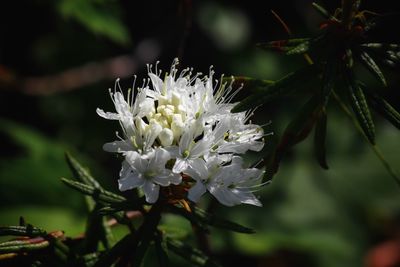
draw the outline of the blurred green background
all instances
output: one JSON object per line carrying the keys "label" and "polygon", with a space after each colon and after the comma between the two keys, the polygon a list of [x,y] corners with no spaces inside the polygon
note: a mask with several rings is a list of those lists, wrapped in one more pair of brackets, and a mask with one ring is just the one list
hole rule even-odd
{"label": "blurred green background", "polygon": [[[317,31],[321,19],[311,6],[311,1],[202,1],[180,0],[169,1],[87,0],[33,0],[3,2],[0,11],[0,133],[1,140],[0,159],[0,225],[17,224],[19,216],[23,215],[28,222],[49,230],[63,229],[69,237],[83,232],[86,212],[82,196],[64,186],[59,178],[72,176],[64,160],[64,151],[69,151],[90,168],[93,174],[110,190],[116,190],[120,160],[113,155],[102,151],[102,144],[114,139],[118,125],[100,118],[94,113],[97,107],[113,110],[107,89],[114,86],[114,79],[120,77],[123,88],[130,87],[135,73],[140,79],[146,76],[146,64],[161,60],[160,68],[168,70],[174,57],[179,57],[182,67],[191,66],[197,71],[207,73],[210,65],[214,65],[217,74],[249,76],[266,79],[276,79],[306,64],[301,57],[287,57],[271,52],[261,51],[255,48],[255,43],[287,38],[287,34],[271,13],[272,8],[284,19],[296,36],[311,35]],[[257,229],[254,235],[235,234],[214,230],[211,237],[211,246],[218,259],[226,266],[370,266],[400,266],[396,265],[379,265],[392,256],[399,257],[400,190],[368,146],[356,132],[352,124],[338,108],[331,104],[328,126],[328,172],[320,169],[313,157],[311,143],[308,139],[287,154],[278,174],[270,185],[259,192],[265,207],[240,206],[232,208],[217,206],[217,211],[225,217]],[[259,109],[254,121],[261,124],[271,121],[267,129],[275,134],[266,138],[267,145],[279,136],[290,119],[300,108],[299,98],[286,98]],[[384,42],[400,42],[400,38],[393,27],[400,16],[389,1],[364,1],[362,8],[385,14],[371,37]],[[391,166],[399,167],[399,132],[380,117],[375,116],[377,124],[377,142]],[[387,70],[390,85],[386,92],[395,106],[399,107],[399,69]],[[179,217],[167,216],[164,221],[175,229],[187,229],[190,233],[190,225]],[[331,12],[341,1],[324,1]],[[373,85],[373,78],[365,73],[364,78]],[[177,259],[175,266],[186,265]],[[148,267],[154,265],[149,255]],[[247,95],[245,87],[240,97]]]}

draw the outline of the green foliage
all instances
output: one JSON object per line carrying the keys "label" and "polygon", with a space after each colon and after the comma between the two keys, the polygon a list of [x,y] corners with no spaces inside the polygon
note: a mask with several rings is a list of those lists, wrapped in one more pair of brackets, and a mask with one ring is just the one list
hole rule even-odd
{"label": "green foliage", "polygon": [[104,36],[117,43],[124,45],[128,45],[130,42],[130,38],[128,29],[122,21],[115,9],[119,7],[115,5],[118,2],[110,1],[78,0],[63,0],[59,2],[58,10],[64,17],[73,19],[95,34]]}

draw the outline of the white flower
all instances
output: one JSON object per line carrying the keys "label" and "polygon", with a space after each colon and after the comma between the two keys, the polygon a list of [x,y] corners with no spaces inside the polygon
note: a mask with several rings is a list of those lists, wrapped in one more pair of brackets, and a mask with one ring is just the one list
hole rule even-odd
{"label": "white flower", "polygon": [[141,155],[136,152],[128,152],[127,154],[120,173],[119,186],[119,190],[124,191],[138,187],[143,190],[147,202],[152,203],[156,202],[158,198],[160,185],[163,186],[168,186],[172,184],[178,185],[181,181],[181,176],[172,172],[168,169],[165,168],[165,164],[170,158],[169,154],[166,150],[159,148],[145,155]]}
{"label": "white flower", "polygon": [[176,161],[172,170],[176,173],[180,173],[186,170],[187,168],[192,166],[196,160],[210,152],[211,140],[206,137],[204,137],[200,140],[196,142],[196,126],[194,125],[188,129],[182,136],[179,143],[178,152],[174,152],[171,154],[176,155]]}
{"label": "white flower", "polygon": [[[154,73],[151,65],[147,67],[149,77],[140,88],[129,91],[126,101],[117,80],[114,90],[110,94],[117,113],[106,112],[97,108],[98,115],[104,118],[119,121],[123,133],[119,140],[105,144],[103,149],[110,152],[121,153],[125,157],[120,174],[119,185],[121,191],[137,188],[142,189],[149,204],[158,200],[160,186],[180,185],[182,172],[197,181],[190,189],[191,183],[181,184],[189,190],[188,198],[196,202],[207,191],[214,195],[222,204],[230,206],[242,203],[261,205],[250,189],[257,185],[261,171],[254,169],[243,169],[241,159],[237,154],[243,154],[249,150],[260,151],[264,145],[262,128],[254,124],[247,124],[249,113],[231,113],[234,104],[230,103],[233,97],[239,90],[233,91],[232,84],[220,83],[213,84],[214,71],[210,69],[209,75],[203,77],[199,74],[192,75],[192,69],[185,69],[178,74],[176,67],[179,61],[175,60],[169,73],[163,76],[156,66]],[[165,164],[170,160],[170,164]]]}
{"label": "white flower", "polygon": [[185,173],[195,179],[196,183],[189,191],[188,198],[196,203],[202,195],[208,190],[221,203],[227,206],[231,206],[243,203],[259,206],[263,206],[251,191],[261,185],[258,185],[262,172],[261,170],[255,168],[245,169],[242,168],[243,163],[242,158],[238,156],[234,156],[230,164],[224,166],[218,157],[212,157],[206,162],[198,158],[191,167],[187,169]]}

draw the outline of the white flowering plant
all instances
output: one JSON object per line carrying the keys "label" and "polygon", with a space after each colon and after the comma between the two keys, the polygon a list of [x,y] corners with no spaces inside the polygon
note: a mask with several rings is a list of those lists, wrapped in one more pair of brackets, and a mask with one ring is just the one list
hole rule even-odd
{"label": "white flowering plant", "polygon": [[[185,69],[179,74],[177,68],[178,61],[175,60],[169,73],[164,75],[156,67],[153,73],[152,66],[148,66],[149,78],[141,87],[135,89],[135,84],[126,99],[117,79],[114,89],[109,91],[117,113],[105,112],[101,109],[97,109],[98,115],[106,119],[118,121],[122,129],[122,136],[118,135],[119,140],[104,144],[104,150],[115,153],[120,153],[124,158],[118,182],[121,192],[137,188],[144,194],[147,203],[153,204],[159,199],[161,194],[170,201],[177,201],[188,207],[187,201],[198,202],[203,194],[209,192],[221,203],[227,206],[233,206],[242,203],[261,206],[261,203],[253,193],[261,185],[262,171],[258,169],[245,167],[241,155],[250,150],[259,151],[263,148],[264,129],[257,125],[248,123],[250,112],[231,113],[234,105],[231,101],[236,92],[232,87],[232,83],[213,83],[214,72],[211,68],[208,76],[192,75],[192,69]],[[188,193],[167,196],[168,188]]]}
{"label": "white flowering plant", "polygon": [[[91,214],[84,240],[69,257],[76,257],[74,261],[84,266],[140,266],[150,244],[154,243],[161,266],[166,266],[168,259],[167,251],[170,250],[199,266],[219,266],[210,256],[207,246],[203,244],[202,251],[189,245],[176,238],[160,226],[163,213],[171,213],[183,217],[191,223],[196,236],[205,243],[210,226],[248,234],[255,232],[251,229],[219,217],[200,208],[199,202],[219,203],[229,207],[241,204],[247,204],[260,207],[263,205],[256,194],[269,181],[264,181],[264,171],[245,163],[244,157],[247,151],[259,152],[263,148],[265,133],[261,126],[251,123],[250,119],[252,111],[233,113],[232,109],[236,104],[233,99],[241,87],[233,87],[233,81],[214,80],[214,70],[210,68],[208,75],[196,74],[189,68],[178,71],[178,60],[175,59],[169,72],[164,74],[158,67],[158,63],[153,66],[148,64],[148,77],[141,86],[136,86],[136,77],[131,89],[123,90],[118,79],[109,91],[116,112],[108,112],[98,108],[97,113],[100,117],[118,122],[122,131],[116,133],[117,140],[103,144],[103,149],[108,152],[115,153],[121,161],[121,168],[118,175],[119,194],[105,190],[77,160],[67,153],[67,161],[77,181],[61,178],[65,184],[85,194]],[[23,223],[17,230],[26,234],[30,230],[41,234],[41,243],[46,244],[48,239],[57,240],[60,249],[64,248],[63,235],[57,232],[47,233],[40,229]],[[126,225],[130,232],[116,243],[109,228],[116,224]],[[132,220],[137,217],[144,217],[138,229],[134,225]],[[98,251],[98,244],[102,244],[105,250]],[[76,256],[84,253],[84,257]]]}

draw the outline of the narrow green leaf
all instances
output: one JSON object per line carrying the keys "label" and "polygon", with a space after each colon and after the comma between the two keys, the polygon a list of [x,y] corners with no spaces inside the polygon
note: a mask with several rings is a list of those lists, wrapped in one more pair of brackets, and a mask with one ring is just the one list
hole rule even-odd
{"label": "narrow green leaf", "polygon": [[257,47],[264,50],[275,50],[283,52],[285,52],[293,48],[301,43],[305,42],[310,40],[310,38],[300,38],[296,39],[292,39],[278,40],[265,43],[259,43],[258,42]]}
{"label": "narrow green leaf", "polygon": [[184,209],[176,207],[172,207],[173,211],[174,211],[182,215],[186,218],[191,222],[196,224],[203,228],[208,229],[204,226],[208,226],[207,225],[232,231],[240,233],[252,234],[256,232],[252,229],[219,217],[209,213],[197,207],[194,207],[192,212],[189,212]]}
{"label": "narrow green leaf", "polygon": [[315,95],[309,99],[299,111],[296,116],[289,124],[286,128],[277,147],[273,156],[269,162],[268,160],[269,165],[267,167],[269,170],[267,174],[269,176],[264,176],[263,180],[267,180],[271,178],[278,171],[280,163],[285,153],[293,146],[298,143],[302,141],[308,136],[312,129],[321,111],[321,103],[320,99],[318,95]]}
{"label": "narrow green leaf", "polygon": [[379,80],[381,81],[384,86],[387,86],[387,83],[385,78],[382,72],[379,67],[374,60],[367,52],[363,51],[360,53],[360,57],[361,61],[366,68]]}
{"label": "narrow green leaf", "polygon": [[334,19],[335,18],[331,15],[330,14],[325,8],[315,2],[313,2],[312,5],[324,18],[330,19]]}
{"label": "narrow green leaf", "polygon": [[369,48],[374,50],[379,51],[385,52],[389,50],[400,51],[400,44],[394,44],[376,43],[368,43],[360,45],[365,48]]}
{"label": "narrow green leaf", "polygon": [[194,265],[199,266],[215,267],[219,267],[221,266],[212,260],[206,255],[201,251],[191,246],[180,241],[168,238],[167,239],[167,243],[169,250],[173,251],[176,254],[180,256]]}
{"label": "narrow green leaf", "polygon": [[12,235],[13,236],[27,236],[31,237],[40,236],[46,235],[46,231],[28,224],[29,225],[23,226],[0,226],[0,236]]}
{"label": "narrow green leaf", "polygon": [[16,240],[0,243],[0,253],[14,253],[31,251],[36,250],[40,250],[46,248],[50,245],[50,242],[46,240],[42,239],[40,241],[34,242],[30,239],[28,240]]}
{"label": "narrow green leaf", "polygon": [[361,88],[354,79],[353,74],[350,69],[347,69],[345,76],[345,80],[347,84],[350,103],[358,121],[361,127],[368,138],[371,144],[375,144],[375,128],[369,108],[364,94]]}
{"label": "narrow green leaf", "polygon": [[375,94],[371,96],[370,95],[371,102],[375,110],[379,112],[380,114],[397,128],[400,129],[400,113],[391,105],[384,99],[380,96],[379,96]]}
{"label": "narrow green leaf", "polygon": [[[89,196],[85,196],[85,197],[90,213],[87,224],[85,235],[86,236],[84,250],[87,253],[95,251],[97,247],[98,242],[101,240],[105,248],[109,248],[109,247],[113,241],[113,237],[111,231],[108,226],[105,218],[99,215],[98,210],[102,208],[102,205],[94,201],[93,197]],[[82,183],[93,187],[97,190],[104,191],[104,190],[93,176],[89,172],[86,168],[81,165],[69,152],[65,153],[67,162],[74,176],[78,181]]]}
{"label": "narrow green leaf", "polygon": [[200,220],[204,223],[211,226],[228,230],[240,233],[252,234],[255,233],[255,230],[241,225],[237,223],[224,219],[220,218],[197,207],[195,207],[193,213],[197,220]]}
{"label": "narrow green leaf", "polygon": [[74,176],[79,182],[92,186],[96,188],[101,188],[100,184],[99,184],[93,176],[89,173],[88,169],[82,166],[70,153],[66,152],[65,154],[66,160]]}
{"label": "narrow green leaf", "polygon": [[352,50],[350,49],[346,49],[345,51],[344,62],[346,67],[348,68],[352,68],[354,63],[353,54]]}
{"label": "narrow green leaf", "polygon": [[93,33],[104,36],[117,43],[124,45],[126,45],[130,43],[129,31],[121,19],[117,12],[113,12],[118,6],[114,5],[110,7],[111,1],[106,4],[100,4],[101,1],[63,0],[58,2],[58,12],[66,18],[72,18]]}
{"label": "narrow green leaf", "polygon": [[313,64],[291,73],[279,80],[264,89],[254,93],[240,102],[240,103],[233,108],[233,112],[239,112],[254,108],[258,106],[266,103],[281,96],[289,94],[298,89],[299,85],[302,85],[308,82],[317,76],[318,72],[317,67]]}
{"label": "narrow green leaf", "polygon": [[68,186],[86,195],[92,196],[94,200],[99,201],[106,203],[119,203],[127,200],[125,198],[121,196],[105,190],[98,189],[88,185],[78,182],[64,178],[61,178],[62,182]]}
{"label": "narrow green leaf", "polygon": [[301,43],[293,48],[287,51],[286,54],[287,55],[303,54],[309,51],[311,43],[311,41],[306,41],[302,43]]}
{"label": "narrow green leaf", "polygon": [[326,144],[327,122],[327,115],[325,111],[320,113],[321,114],[319,118],[316,123],[315,131],[314,136],[314,150],[316,158],[321,167],[325,169],[329,169],[326,159]]}
{"label": "narrow green leaf", "polygon": [[[89,171],[80,164],[70,153],[66,152],[65,154],[66,160],[72,172],[75,179],[80,182],[99,189],[101,188],[100,184],[90,175]],[[85,200],[89,211],[93,210],[96,204],[94,200],[89,196],[85,196]]]}

